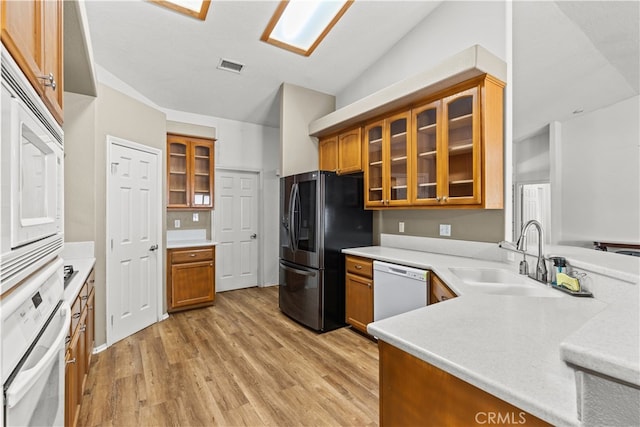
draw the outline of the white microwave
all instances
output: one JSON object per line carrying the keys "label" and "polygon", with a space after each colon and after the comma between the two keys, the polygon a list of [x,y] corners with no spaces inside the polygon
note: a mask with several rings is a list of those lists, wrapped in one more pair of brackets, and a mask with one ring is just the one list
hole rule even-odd
{"label": "white microwave", "polygon": [[1,109],[0,190],[0,233],[0,271],[1,291],[4,292],[52,259],[61,251],[63,243],[64,177],[64,159],[61,128],[53,118],[13,60],[3,47],[1,63],[2,72],[0,101]]}

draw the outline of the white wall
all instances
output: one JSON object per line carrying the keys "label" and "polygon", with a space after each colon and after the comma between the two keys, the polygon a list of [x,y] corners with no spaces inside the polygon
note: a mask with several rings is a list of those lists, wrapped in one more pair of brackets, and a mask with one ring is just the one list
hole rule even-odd
{"label": "white wall", "polygon": [[638,118],[640,114],[640,97],[636,96],[613,105],[562,123],[561,146],[562,163],[559,167],[562,185],[562,201],[561,205],[562,225],[561,239],[565,242],[589,245],[594,240],[635,243],[640,242],[640,129]]}
{"label": "white wall", "polygon": [[515,183],[546,182],[550,181],[550,148],[549,127],[545,126],[540,132],[522,140],[513,143],[513,156]]}
{"label": "white wall", "polygon": [[506,59],[506,9],[504,1],[445,1],[387,52],[382,52],[379,60],[352,82],[336,96],[336,107],[340,108],[403,79],[433,67],[454,54],[476,44],[481,45],[500,58]]}
{"label": "white wall", "polygon": [[335,110],[335,98],[329,95],[283,82],[280,91],[280,133],[281,175],[285,176],[317,170],[319,166],[318,159],[318,143],[317,138],[309,136],[308,126],[310,122]]}

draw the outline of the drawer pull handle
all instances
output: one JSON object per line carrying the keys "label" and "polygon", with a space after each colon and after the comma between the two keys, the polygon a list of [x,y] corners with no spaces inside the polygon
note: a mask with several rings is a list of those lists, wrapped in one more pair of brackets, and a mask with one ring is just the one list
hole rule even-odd
{"label": "drawer pull handle", "polygon": [[86,330],[86,324],[84,324],[80,327],[79,331],[81,332],[85,332]]}
{"label": "drawer pull handle", "polygon": [[441,295],[441,301],[444,301],[449,299],[448,297],[443,295],[442,297]]}
{"label": "drawer pull handle", "polygon": [[82,313],[75,313],[71,316],[75,319],[76,319],[80,318],[81,314]]}
{"label": "drawer pull handle", "polygon": [[355,265],[355,268],[359,270],[363,269],[362,268],[362,265]]}
{"label": "drawer pull handle", "polygon": [[76,362],[76,358],[74,358],[69,360],[65,363],[70,364],[75,364]]}
{"label": "drawer pull handle", "polygon": [[83,301],[88,299],[88,296],[86,295],[82,296],[81,295],[81,300],[83,300]]}
{"label": "drawer pull handle", "polygon": [[196,255],[197,254],[194,253],[190,254],[190,257],[195,257]]}

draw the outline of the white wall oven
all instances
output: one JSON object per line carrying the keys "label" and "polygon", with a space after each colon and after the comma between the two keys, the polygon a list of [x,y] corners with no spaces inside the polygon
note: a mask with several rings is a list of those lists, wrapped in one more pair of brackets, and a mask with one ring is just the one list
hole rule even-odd
{"label": "white wall oven", "polygon": [[62,259],[57,259],[46,266],[30,277],[16,289],[0,301],[0,311],[2,315],[2,353],[1,366],[4,401],[4,426],[63,426],[64,419],[65,340],[69,332],[70,320],[70,308],[63,298]]}
{"label": "white wall oven", "polygon": [[1,145],[0,156],[1,208],[0,212],[1,224],[0,280],[3,293],[56,257],[63,245],[63,192],[64,178],[63,163],[63,132],[5,49],[2,47],[1,70]]}

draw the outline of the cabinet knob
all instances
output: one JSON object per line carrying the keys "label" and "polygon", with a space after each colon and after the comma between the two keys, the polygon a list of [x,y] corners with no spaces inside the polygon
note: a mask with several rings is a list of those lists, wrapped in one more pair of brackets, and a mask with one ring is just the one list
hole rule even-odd
{"label": "cabinet knob", "polygon": [[441,198],[440,197],[436,197],[436,201],[439,202],[440,202]]}
{"label": "cabinet knob", "polygon": [[441,295],[440,301],[443,301],[448,300],[448,297],[443,295],[442,297]]}
{"label": "cabinet knob", "polygon": [[362,268],[362,265],[355,265],[355,268],[359,270],[363,269]]}
{"label": "cabinet knob", "polygon": [[188,256],[192,257],[196,257],[196,254],[194,253],[192,253]]}
{"label": "cabinet knob", "polygon": [[447,202],[448,198],[449,197],[445,196],[442,198],[443,202]]}
{"label": "cabinet knob", "polygon": [[54,90],[56,89],[57,85],[55,81],[54,77],[52,73],[47,74],[49,75],[43,76],[41,76],[38,78],[45,81],[44,86],[49,87],[50,87]]}

